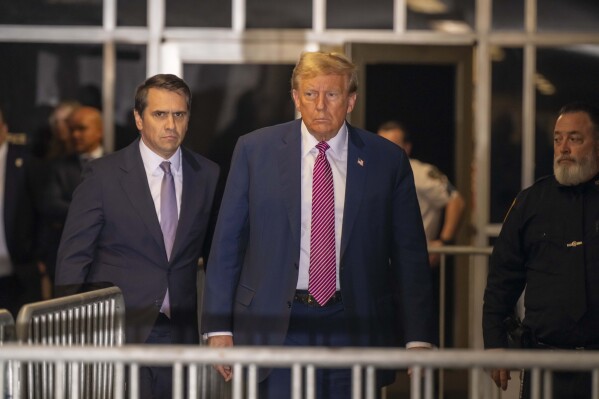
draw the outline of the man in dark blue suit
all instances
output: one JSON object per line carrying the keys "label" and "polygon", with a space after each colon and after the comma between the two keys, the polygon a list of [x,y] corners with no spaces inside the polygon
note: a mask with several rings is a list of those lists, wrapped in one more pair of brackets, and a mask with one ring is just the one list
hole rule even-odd
{"label": "man in dark blue suit", "polygon": [[[259,130],[241,137],[236,146],[219,215],[207,271],[202,329],[211,347],[229,347],[234,345],[341,346],[390,347],[400,345],[396,319],[403,317],[404,335],[408,348],[431,347],[434,340],[432,297],[425,237],[408,157],[400,148],[375,134],[352,127],[344,120],[356,103],[357,77],[355,66],[341,53],[303,53],[293,72],[291,92],[302,119]],[[317,374],[318,398],[348,398],[351,394],[351,370],[320,370]],[[289,370],[264,369],[259,372],[259,391],[262,398],[290,397]],[[321,192],[321,181],[331,181],[325,184],[334,192],[326,222],[319,220],[320,204],[329,202]],[[328,280],[319,274],[325,268],[333,286],[323,298],[318,280]],[[378,387],[392,383],[394,372],[379,372]],[[233,377],[229,365],[216,365],[217,369],[227,381]],[[331,177],[321,180],[319,165],[323,165]],[[322,225],[333,226],[324,239]],[[322,256],[322,246],[331,250]]]}
{"label": "man in dark blue suit", "polygon": [[23,145],[8,143],[8,127],[0,110],[0,209],[0,308],[7,308],[15,318],[21,305],[26,302],[39,300],[40,284],[40,276],[34,261],[34,250],[36,246],[36,227],[38,216],[34,207],[33,190],[31,176],[31,157],[27,148]]}
{"label": "man in dark blue suit", "polygon": [[[188,127],[191,93],[186,83],[175,75],[156,75],[146,80],[137,90],[134,115],[141,138],[119,151],[86,164],[82,180],[73,195],[58,253],[56,277],[57,290],[63,293],[76,292],[83,285],[116,285],[123,291],[126,309],[126,339],[128,343],[170,344],[199,342],[197,310],[197,283],[198,261],[203,254],[219,171],[215,163],[181,146]],[[167,398],[171,396],[171,371],[164,368],[146,367],[141,369],[140,398]]]}

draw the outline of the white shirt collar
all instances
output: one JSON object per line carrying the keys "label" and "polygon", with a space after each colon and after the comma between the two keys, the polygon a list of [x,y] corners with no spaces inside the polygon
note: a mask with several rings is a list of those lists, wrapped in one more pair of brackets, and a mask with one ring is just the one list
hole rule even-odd
{"label": "white shirt collar", "polygon": [[100,145],[93,150],[89,152],[80,154],[79,157],[82,160],[94,160],[99,158],[103,156],[104,154],[104,150],[102,146]]}
{"label": "white shirt collar", "polygon": [[[344,122],[337,134],[327,142],[330,148],[327,152],[328,156],[337,159],[341,160],[343,152],[347,149],[348,132],[346,123]],[[306,156],[309,152],[313,150],[318,143],[318,140],[311,134],[309,132],[303,120],[302,121],[301,125],[302,145],[302,158]]]}
{"label": "white shirt collar", "polygon": [[171,166],[173,169],[173,174],[178,174],[181,170],[181,150],[179,146],[176,151],[169,159],[165,159],[160,156],[151,150],[144,142],[140,137],[139,146],[142,159],[147,174],[151,175],[154,174],[162,173],[159,169],[162,162],[166,160],[171,162]]}

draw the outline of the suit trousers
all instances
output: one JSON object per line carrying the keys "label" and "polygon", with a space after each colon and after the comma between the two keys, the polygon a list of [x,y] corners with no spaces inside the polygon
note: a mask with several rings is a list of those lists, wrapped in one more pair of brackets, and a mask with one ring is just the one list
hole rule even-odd
{"label": "suit trousers", "polygon": [[[552,391],[552,399],[591,399],[591,393],[592,389],[591,380],[591,372],[553,372]],[[531,373],[527,370],[523,372],[520,396],[521,399],[531,399]],[[548,393],[544,392],[541,383],[541,397],[548,397]]]}
{"label": "suit trousers", "polygon": [[0,277],[0,308],[7,309],[12,315],[16,320],[19,309],[19,302],[18,298],[19,294],[17,278],[13,274],[8,276]]}
{"label": "suit trousers", "polygon": [[[170,399],[172,396],[172,367],[163,367],[145,366],[140,368],[139,374],[140,376],[140,382],[139,386],[140,398],[157,399]],[[160,312],[154,325],[146,342],[146,344],[168,345],[173,343],[172,336],[172,324],[169,318]]]}
{"label": "suit trousers", "polygon": [[[284,344],[286,346],[335,347],[345,347],[351,345],[349,322],[346,316],[342,302],[323,307],[316,306],[294,301],[292,307],[289,327]],[[316,399],[351,399],[351,369],[328,369],[318,368],[316,372]],[[258,387],[260,399],[278,399],[291,397],[291,369],[274,368],[264,381],[260,383]],[[302,378],[302,390],[305,396],[305,374]],[[380,389],[377,389],[377,396],[380,395]]]}

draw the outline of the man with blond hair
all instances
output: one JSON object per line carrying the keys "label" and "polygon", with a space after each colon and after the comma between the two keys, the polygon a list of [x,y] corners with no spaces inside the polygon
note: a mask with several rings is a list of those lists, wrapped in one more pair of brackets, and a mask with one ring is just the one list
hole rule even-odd
{"label": "man with blond hair", "polygon": [[[369,132],[351,126],[345,120],[356,104],[357,70],[349,59],[339,53],[307,52],[302,55],[292,75],[292,96],[301,119],[249,133],[239,139],[233,157],[208,264],[202,329],[211,347],[229,347],[234,345],[394,347],[400,345],[396,319],[402,316],[408,348],[430,347],[434,339],[432,297],[425,237],[408,157],[398,146]],[[319,369],[316,374],[317,398],[349,398],[351,394],[351,369]],[[260,369],[259,397],[264,398],[290,397],[290,373],[288,369]],[[396,373],[387,370],[377,373],[377,388],[391,383]],[[229,365],[216,365],[217,369],[226,380],[233,378]],[[401,310],[395,302],[397,292],[400,298]]]}

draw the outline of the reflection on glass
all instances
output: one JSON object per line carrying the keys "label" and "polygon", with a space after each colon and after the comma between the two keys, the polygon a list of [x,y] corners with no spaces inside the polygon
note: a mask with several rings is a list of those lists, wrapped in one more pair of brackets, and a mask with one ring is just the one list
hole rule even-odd
{"label": "reflection on glass", "polygon": [[[82,104],[102,108],[102,45],[30,44],[0,44],[0,53],[5,57],[0,64],[0,85],[3,89],[0,94],[0,107],[4,111],[11,131],[26,133],[35,155],[42,157],[46,154],[51,136],[48,124],[49,114],[59,102],[74,100]],[[131,131],[130,117],[136,87],[145,77],[146,59],[144,46],[118,45],[117,52],[115,98],[115,121],[116,127],[115,148],[120,148],[136,137],[136,131]]]}
{"label": "reflection on glass", "polygon": [[167,27],[195,27],[218,28],[230,28],[232,25],[232,2],[219,0],[169,0],[165,1],[166,13],[166,19],[165,23]]}
{"label": "reflection on glass", "polygon": [[14,44],[0,44],[0,52],[3,56],[3,60],[0,64],[0,85],[3,89],[0,106],[4,109],[11,131],[26,132],[29,141],[39,152],[43,153],[48,139],[48,118],[53,107],[63,100],[76,100],[87,105],[101,107],[102,67],[102,45],[72,45],[16,43]]}
{"label": "reflection on glass", "polygon": [[226,178],[233,149],[239,136],[259,128],[292,120],[295,116],[293,103],[290,94],[290,79],[293,65],[211,65],[185,64],[184,69],[184,77],[190,86],[193,96],[189,133],[185,139],[186,145],[219,163],[221,167],[221,177]]}
{"label": "reflection on glass", "polygon": [[146,46],[140,45],[117,45],[117,58],[116,73],[114,115],[115,121],[115,137],[114,139],[115,151],[126,146],[139,136],[133,117],[134,96],[137,86],[145,80],[146,76]]}
{"label": "reflection on glass", "polygon": [[538,27],[539,31],[550,31],[554,30],[567,31],[580,31],[595,32],[599,31],[599,2],[595,0],[571,0],[567,1],[559,0],[544,0],[537,2],[538,14]]}
{"label": "reflection on glass", "polygon": [[520,31],[524,29],[524,0],[502,0],[500,1],[493,1],[492,16],[492,26],[493,30],[516,30]]}
{"label": "reflection on glass", "polygon": [[[542,76],[544,81],[537,81],[536,102],[537,107],[536,116],[536,141],[537,145],[535,174],[536,178],[552,173],[552,164],[553,146],[552,142],[553,130],[557,113],[561,107],[567,103],[577,101],[584,101],[599,104],[599,92],[595,83],[597,70],[599,70],[599,45],[584,45],[582,46],[571,46],[560,48],[538,48],[537,53],[537,66],[538,76]],[[549,94],[541,89],[540,83],[548,84],[555,89]]]}
{"label": "reflection on glass", "polygon": [[493,48],[491,123],[491,160],[490,164],[491,186],[491,194],[490,213],[491,223],[501,223],[513,200],[521,188],[521,176],[522,164],[521,160],[522,146],[522,82],[523,54],[522,49]]}
{"label": "reflection on glass", "polygon": [[307,29],[311,28],[312,22],[312,1],[282,0],[247,0],[246,5],[247,21],[247,28],[269,28],[292,29]]}
{"label": "reflection on glass", "polygon": [[393,29],[393,0],[371,0],[367,1],[359,0],[328,0],[326,13],[327,17],[326,26],[329,29]]}
{"label": "reflection on glass", "polygon": [[19,0],[17,1],[5,0],[0,2],[0,24],[19,24],[42,25],[102,25],[102,20],[103,4],[102,0]]}
{"label": "reflection on glass", "polygon": [[122,1],[117,1],[117,26],[147,26],[147,0],[130,0]]}
{"label": "reflection on glass", "polygon": [[434,30],[449,33],[467,33],[473,31],[474,21],[474,0],[407,0],[407,29],[412,30]]}

